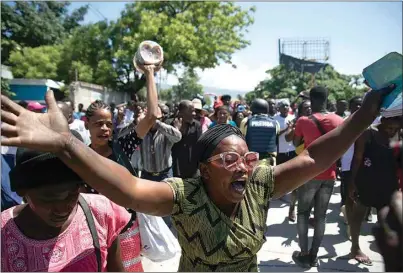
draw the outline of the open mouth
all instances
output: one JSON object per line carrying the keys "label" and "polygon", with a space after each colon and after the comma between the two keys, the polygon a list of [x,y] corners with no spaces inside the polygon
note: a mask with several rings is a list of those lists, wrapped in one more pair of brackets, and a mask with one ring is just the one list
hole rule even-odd
{"label": "open mouth", "polygon": [[231,188],[237,193],[242,195],[243,194],[244,194],[246,187],[246,181],[244,180],[238,180],[231,183]]}

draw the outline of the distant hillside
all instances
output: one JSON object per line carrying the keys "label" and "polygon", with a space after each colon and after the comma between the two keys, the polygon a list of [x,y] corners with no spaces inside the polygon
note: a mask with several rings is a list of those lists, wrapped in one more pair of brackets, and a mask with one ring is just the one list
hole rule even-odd
{"label": "distant hillside", "polygon": [[[244,95],[249,91],[244,91],[225,89],[220,88],[205,86],[203,86],[203,89],[205,93],[211,93],[219,95],[223,95],[225,94],[229,95],[233,98],[235,98],[239,95]],[[170,85],[166,84],[161,84],[161,88],[163,89],[167,89],[171,87]]]}

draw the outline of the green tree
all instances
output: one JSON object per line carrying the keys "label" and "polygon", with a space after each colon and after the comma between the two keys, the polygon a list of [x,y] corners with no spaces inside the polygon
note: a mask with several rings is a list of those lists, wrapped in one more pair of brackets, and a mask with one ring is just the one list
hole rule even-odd
{"label": "green tree", "polygon": [[159,92],[159,98],[164,101],[171,101],[171,103],[174,99],[173,92],[172,93],[172,88],[167,88],[169,89],[164,89]]}
{"label": "green tree", "polygon": [[1,78],[1,93],[6,96],[9,97],[15,96],[15,93],[11,92],[10,86],[9,85],[9,81],[7,79]]}
{"label": "green tree", "polygon": [[[85,26],[77,26],[85,10],[79,10],[67,16],[67,4],[44,2],[18,2],[14,5],[2,4],[7,10],[3,12],[8,16],[7,23],[2,24],[2,35],[9,42],[14,44],[10,60],[17,77],[40,78],[48,78],[56,80],[62,80],[67,84],[75,80],[77,74],[79,80],[86,81],[114,88],[118,90],[134,93],[143,88],[145,84],[144,76],[134,71],[133,57],[140,42],[144,40],[156,40],[164,49],[164,69],[174,74],[176,65],[183,67],[191,74],[195,68],[211,68],[223,62],[230,63],[232,54],[250,44],[244,37],[244,33],[253,21],[252,14],[255,9],[243,10],[233,2],[182,2],[139,2],[127,4],[126,8],[116,22],[103,21]],[[172,94],[178,93],[180,97],[187,97],[189,91],[176,87]],[[26,33],[22,30],[24,25],[41,26],[33,29],[27,28]],[[30,16],[15,16],[14,13],[25,14]],[[46,18],[52,18],[52,26]]]}
{"label": "green tree", "polygon": [[186,70],[182,76],[178,80],[178,84],[173,86],[172,87],[172,95],[174,99],[174,100],[178,101],[187,99],[190,100],[194,98],[196,96],[200,94],[202,95],[203,93],[203,86],[198,83],[199,79],[199,78],[195,72],[188,70]]}
{"label": "green tree", "polygon": [[266,72],[269,76],[269,79],[262,81],[256,86],[255,90],[246,94],[246,98],[249,102],[257,97],[266,98],[277,98],[275,99],[286,98],[295,99],[300,92],[308,89],[313,86],[313,84],[326,86],[329,91],[329,100],[334,101],[338,99],[349,99],[354,96],[361,95],[368,89],[362,87],[362,85],[354,85],[350,82],[360,82],[362,77],[361,75],[344,75],[337,72],[333,66],[329,65],[321,71],[313,76],[308,73],[301,73],[287,69],[282,64],[271,69]]}
{"label": "green tree", "polygon": [[1,53],[1,59],[2,63],[7,63],[10,57],[11,51],[24,47],[38,47],[44,45],[51,45],[62,42],[65,37],[75,28],[76,28],[83,19],[88,10],[88,6],[83,6],[69,14],[68,9],[70,2],[48,1],[9,1],[5,2],[1,1],[1,16],[2,20],[1,27],[1,44],[2,48]]}
{"label": "green tree", "polygon": [[[195,72],[187,70],[178,80],[178,84],[166,89],[160,91],[159,96],[160,99],[166,101],[173,101],[178,102],[182,100],[191,100],[198,95],[202,95],[204,94],[203,90],[203,86],[198,83],[199,78]],[[203,98],[208,101],[211,99],[208,97]]]}
{"label": "green tree", "polygon": [[61,52],[62,45],[57,45],[55,46],[42,46],[34,48],[26,47],[21,50],[12,52],[10,58],[11,69],[13,74],[15,78],[41,79],[45,79],[62,80],[58,73],[58,65],[62,57]]}
{"label": "green tree", "polygon": [[74,81],[77,73],[78,80],[90,82],[109,87],[115,87],[117,78],[112,62],[112,53],[108,38],[109,32],[109,26],[107,22],[102,21],[94,24],[82,26],[75,29],[70,37],[64,41],[62,51],[62,59],[58,66],[58,72],[63,78],[64,82],[69,82]]}
{"label": "green tree", "polygon": [[212,100],[210,96],[204,96],[204,101],[205,105],[211,106],[210,105],[212,104]]}
{"label": "green tree", "polygon": [[120,89],[135,92],[143,86],[145,82],[144,77],[136,73],[132,74],[133,69],[132,59],[140,43],[144,40],[155,40],[164,48],[164,68],[169,72],[175,72],[175,65],[180,65],[191,70],[198,67],[203,69],[212,68],[222,62],[231,63],[231,56],[235,52],[246,47],[250,43],[244,38],[244,33],[253,22],[252,14],[255,9],[243,10],[233,2],[207,2],[178,1],[174,2],[137,2],[128,4],[118,20],[112,24],[111,38],[117,75],[120,82]]}
{"label": "green tree", "polygon": [[50,46],[42,46],[34,48],[27,47],[20,50],[13,51],[10,57],[10,63],[14,72],[16,77],[35,78],[46,78],[63,81],[68,84],[78,78],[78,80],[102,85],[112,87],[116,86],[117,75],[112,65],[112,53],[108,38],[108,24],[105,22],[97,22],[99,23],[79,27],[75,29],[70,37],[61,44]]}

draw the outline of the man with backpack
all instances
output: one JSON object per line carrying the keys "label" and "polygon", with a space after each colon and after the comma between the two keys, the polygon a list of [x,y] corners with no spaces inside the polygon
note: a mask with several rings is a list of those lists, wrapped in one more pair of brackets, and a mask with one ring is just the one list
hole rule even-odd
{"label": "man with backpack", "polygon": [[[293,253],[293,260],[302,267],[306,268],[317,267],[318,263],[317,255],[325,232],[326,218],[326,214],[336,178],[336,166],[334,163],[330,168],[312,180],[300,187],[297,192],[298,198],[297,228],[300,248],[302,251]],[[293,141],[295,147],[299,146],[303,138],[306,148],[315,140],[323,135],[339,126],[343,123],[343,118],[334,113],[330,113],[326,111],[328,91],[325,87],[317,86],[310,90],[311,109],[313,114],[307,117],[302,117],[297,120]],[[315,228],[312,244],[310,250],[308,250],[308,230],[309,220],[312,204],[314,207]]]}

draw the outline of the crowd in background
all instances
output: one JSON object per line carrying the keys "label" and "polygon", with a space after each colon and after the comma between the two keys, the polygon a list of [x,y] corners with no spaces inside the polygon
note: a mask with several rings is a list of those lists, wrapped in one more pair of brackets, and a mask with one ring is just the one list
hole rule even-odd
{"label": "crowd in background", "polygon": [[[150,114],[150,99],[144,102],[138,100],[118,105],[96,101],[86,107],[79,102],[76,110],[74,103],[68,99],[56,103],[68,121],[70,129],[75,132],[79,139],[99,154],[126,167],[135,176],[157,182],[173,177],[188,179],[200,176],[199,163],[194,160],[195,146],[203,134],[219,124],[228,124],[240,130],[250,151],[256,152],[260,160],[271,166],[279,165],[293,159],[318,138],[340,126],[362,106],[363,98],[354,96],[350,101],[340,100],[335,105],[327,103],[328,91],[323,87],[314,87],[308,92],[302,92],[294,102],[287,99],[256,99],[251,102],[233,100],[229,95],[216,97],[212,106],[206,105],[203,98],[197,97],[175,103],[158,103],[157,111]],[[372,207],[377,213],[387,205],[394,191],[402,188],[401,154],[388,144],[393,140],[398,141],[402,138],[401,117],[387,118],[379,117],[348,150],[338,162],[310,181],[290,193],[291,200],[288,218],[291,222],[297,221],[297,227],[300,251],[293,255],[293,260],[303,268],[318,267],[317,254],[325,233],[327,208],[332,194],[335,181],[341,179],[341,206],[352,242],[350,258],[369,266],[373,262],[360,250],[359,239],[361,222],[372,215]],[[98,208],[97,227],[102,236],[109,232],[119,233],[120,247],[117,252],[116,241],[106,241],[101,247],[101,257],[107,255],[108,265],[102,264],[102,270],[115,271],[142,271],[140,256],[140,241],[138,223],[134,211],[120,207],[103,197],[94,196],[85,201]],[[2,146],[2,211],[25,202],[37,202],[46,198],[50,191],[21,194],[18,187],[10,185],[8,173],[14,173],[16,148]],[[35,102],[19,102],[20,106],[34,112],[42,112],[45,107]],[[80,191],[92,194],[99,193],[86,183]],[[315,229],[312,245],[308,247],[308,231],[310,227]],[[46,240],[59,233],[53,229],[49,229],[50,237],[32,236],[38,240]],[[16,222],[25,235],[32,233],[31,229],[23,227],[27,222]],[[163,218],[168,227],[174,229],[171,216]],[[2,215],[2,226],[11,219],[12,215]],[[29,265],[22,263],[8,269],[23,269]],[[68,220],[65,215],[56,215],[56,220],[62,222]],[[86,266],[66,267],[71,271],[79,269],[85,271]],[[72,233],[88,239],[91,233]],[[80,222],[73,222],[78,231],[82,227]],[[7,231],[14,234],[16,229],[12,225]],[[130,162],[122,160],[121,154],[125,154]],[[118,260],[117,255],[122,255],[123,267]],[[17,155],[17,165],[24,161]],[[75,244],[69,238],[64,243]],[[33,228],[45,228],[39,224]],[[34,154],[34,159],[42,154]],[[47,169],[54,163],[48,163]],[[86,261],[87,265],[95,261]],[[34,270],[31,263],[29,269]]]}

